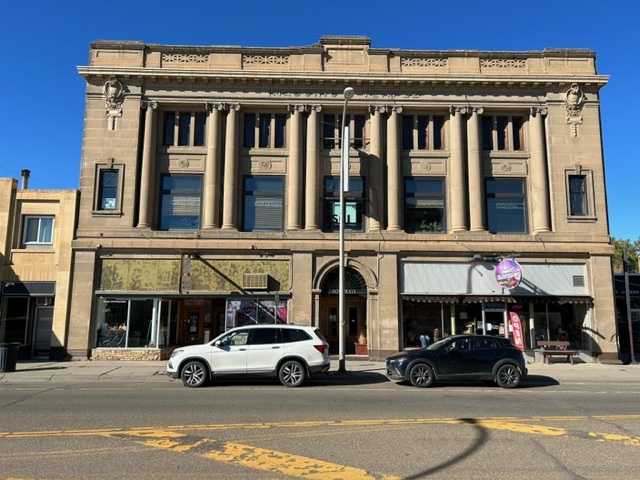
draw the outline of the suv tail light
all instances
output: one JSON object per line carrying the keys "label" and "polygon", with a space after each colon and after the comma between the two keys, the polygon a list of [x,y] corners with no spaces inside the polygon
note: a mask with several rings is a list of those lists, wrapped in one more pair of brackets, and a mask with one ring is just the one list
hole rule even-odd
{"label": "suv tail light", "polygon": [[315,347],[320,353],[324,354],[325,351],[329,349],[328,348],[326,345],[322,344],[320,345],[314,345],[314,349]]}

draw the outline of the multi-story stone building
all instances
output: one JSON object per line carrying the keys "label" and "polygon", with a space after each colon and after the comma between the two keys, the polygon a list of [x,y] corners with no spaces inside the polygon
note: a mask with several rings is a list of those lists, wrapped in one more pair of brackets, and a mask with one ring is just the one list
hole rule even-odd
{"label": "multi-story stone building", "polygon": [[[586,360],[616,358],[616,333],[600,122],[599,91],[609,78],[596,72],[594,52],[582,49],[551,49],[540,51],[439,51],[372,48],[366,36],[326,36],[306,47],[177,46],[102,40],[91,44],[88,65],[78,69],[87,82],[80,190],[80,212],[75,242],[68,350],[72,356],[158,358],[165,347],[206,341],[234,324],[280,321],[317,325],[331,343],[334,355],[339,340],[338,289],[340,204],[345,206],[345,353],[354,353],[356,343],[366,343],[366,355],[379,359],[414,342],[407,322],[414,320],[434,338],[470,330],[499,336],[513,330],[509,320],[521,321],[524,346],[530,353],[537,339],[567,337]],[[349,125],[348,161],[341,162],[343,114]],[[349,189],[340,202],[340,170],[348,165]],[[342,94],[347,86],[356,92],[348,103]]]}
{"label": "multi-story stone building", "polygon": [[19,358],[45,358],[56,360],[66,357],[66,349],[72,256],[71,243],[74,235],[79,195],[77,190],[28,189],[29,169],[22,170],[22,182],[19,189],[17,180],[12,178],[0,178],[0,257],[2,269],[0,273],[0,343],[19,343]]}

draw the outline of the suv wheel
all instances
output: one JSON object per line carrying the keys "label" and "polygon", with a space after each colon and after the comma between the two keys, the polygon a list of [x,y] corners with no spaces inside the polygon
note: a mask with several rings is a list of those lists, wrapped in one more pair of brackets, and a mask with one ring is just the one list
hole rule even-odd
{"label": "suv wheel", "polygon": [[434,378],[434,373],[432,369],[428,364],[421,363],[414,366],[410,369],[409,376],[410,381],[413,386],[422,388],[431,386],[433,382]]}
{"label": "suv wheel", "polygon": [[301,385],[305,379],[305,370],[303,366],[299,361],[293,360],[289,360],[282,364],[279,370],[278,376],[281,383],[288,387],[296,387]]}
{"label": "suv wheel", "polygon": [[200,387],[206,384],[207,380],[207,370],[203,363],[199,361],[189,361],[183,368],[181,372],[181,378],[184,385],[188,387]]}
{"label": "suv wheel", "polygon": [[520,382],[521,377],[520,373],[518,369],[515,365],[511,364],[506,364],[501,366],[498,370],[496,374],[496,382],[500,387],[507,388],[513,388],[518,386]]}

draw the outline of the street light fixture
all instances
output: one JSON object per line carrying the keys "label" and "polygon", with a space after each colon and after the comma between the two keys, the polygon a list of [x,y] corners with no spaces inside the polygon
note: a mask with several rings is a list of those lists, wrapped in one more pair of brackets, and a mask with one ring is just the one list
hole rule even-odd
{"label": "street light fixture", "polygon": [[339,361],[338,372],[342,373],[346,372],[345,363],[345,291],[344,278],[345,274],[344,255],[344,218],[345,214],[344,195],[349,190],[349,127],[346,118],[347,105],[349,100],[354,97],[355,90],[351,87],[346,87],[343,92],[344,98],[342,121],[341,157],[340,166],[340,184],[339,207],[340,211],[339,220],[339,325]]}

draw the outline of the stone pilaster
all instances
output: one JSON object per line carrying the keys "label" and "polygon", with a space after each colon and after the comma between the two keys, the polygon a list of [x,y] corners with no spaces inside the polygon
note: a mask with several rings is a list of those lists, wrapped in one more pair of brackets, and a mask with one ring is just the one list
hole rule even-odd
{"label": "stone pilaster", "polygon": [[318,205],[320,177],[319,166],[319,148],[318,144],[319,114],[321,110],[321,106],[309,106],[309,115],[307,121],[306,156],[305,198],[305,230],[319,230],[318,213]]}
{"label": "stone pilaster", "polygon": [[153,199],[154,192],[150,192],[154,171],[154,160],[156,156],[156,150],[154,141],[156,128],[156,115],[157,103],[149,101],[141,101],[141,108],[146,111],[145,116],[145,127],[143,141],[143,150],[140,177],[140,193],[138,219],[138,228],[151,228],[151,208],[154,204]]}
{"label": "stone pilaster", "polygon": [[370,146],[368,158],[369,170],[369,207],[368,211],[369,217],[368,231],[380,231],[384,216],[385,192],[383,183],[384,173],[384,168],[382,154],[382,132],[381,128],[382,124],[382,116],[386,114],[390,111],[390,107],[386,106],[375,106],[371,105],[368,109],[370,116],[371,134],[369,135],[370,139]]}
{"label": "stone pilaster", "polygon": [[224,187],[223,198],[223,223],[221,228],[225,230],[238,230],[237,213],[240,207],[237,204],[237,197],[236,193],[238,174],[237,129],[237,113],[240,108],[240,104],[222,104],[222,110],[228,110],[225,133]]}
{"label": "stone pilaster", "polygon": [[290,127],[288,170],[286,178],[287,186],[286,190],[287,200],[287,207],[286,211],[287,217],[286,230],[299,230],[301,227],[301,188],[302,184],[301,171],[301,137],[302,115],[307,109],[306,105],[289,104],[287,108],[290,113],[291,120]]}
{"label": "stone pilaster", "polygon": [[481,151],[481,121],[480,116],[483,112],[483,107],[472,107],[470,110],[471,116],[467,124],[468,152],[468,161],[467,165],[468,173],[469,216],[470,220],[470,231],[484,231],[485,228],[483,220],[484,194],[483,169]]}
{"label": "stone pilaster", "polygon": [[450,112],[450,138],[449,145],[450,157],[448,173],[448,197],[449,201],[447,207],[451,211],[449,216],[451,223],[448,229],[451,232],[463,231],[467,229],[466,222],[466,206],[467,202],[466,198],[463,133],[462,135],[463,116],[468,112],[468,107],[464,106],[461,107],[451,106],[449,110]]}
{"label": "stone pilaster", "polygon": [[547,108],[531,107],[530,128],[531,146],[530,150],[531,158],[531,170],[530,174],[531,184],[531,189],[532,233],[536,234],[550,231],[550,224],[549,219],[550,215],[549,206],[548,183],[547,167],[546,162],[546,146],[544,132],[544,121],[543,116],[547,114]]}
{"label": "stone pilaster", "polygon": [[392,231],[397,231],[401,230],[400,217],[400,207],[402,203],[402,184],[402,172],[401,161],[399,151],[399,115],[402,111],[402,106],[396,106],[391,109],[387,127],[387,165],[388,213],[388,221],[387,230]]}
{"label": "stone pilaster", "polygon": [[207,126],[207,153],[205,163],[204,181],[203,202],[203,229],[212,229],[220,227],[216,218],[216,212],[218,212],[221,199],[220,138],[220,113],[223,109],[224,104],[218,103],[206,103],[206,108],[209,112],[209,116]]}

